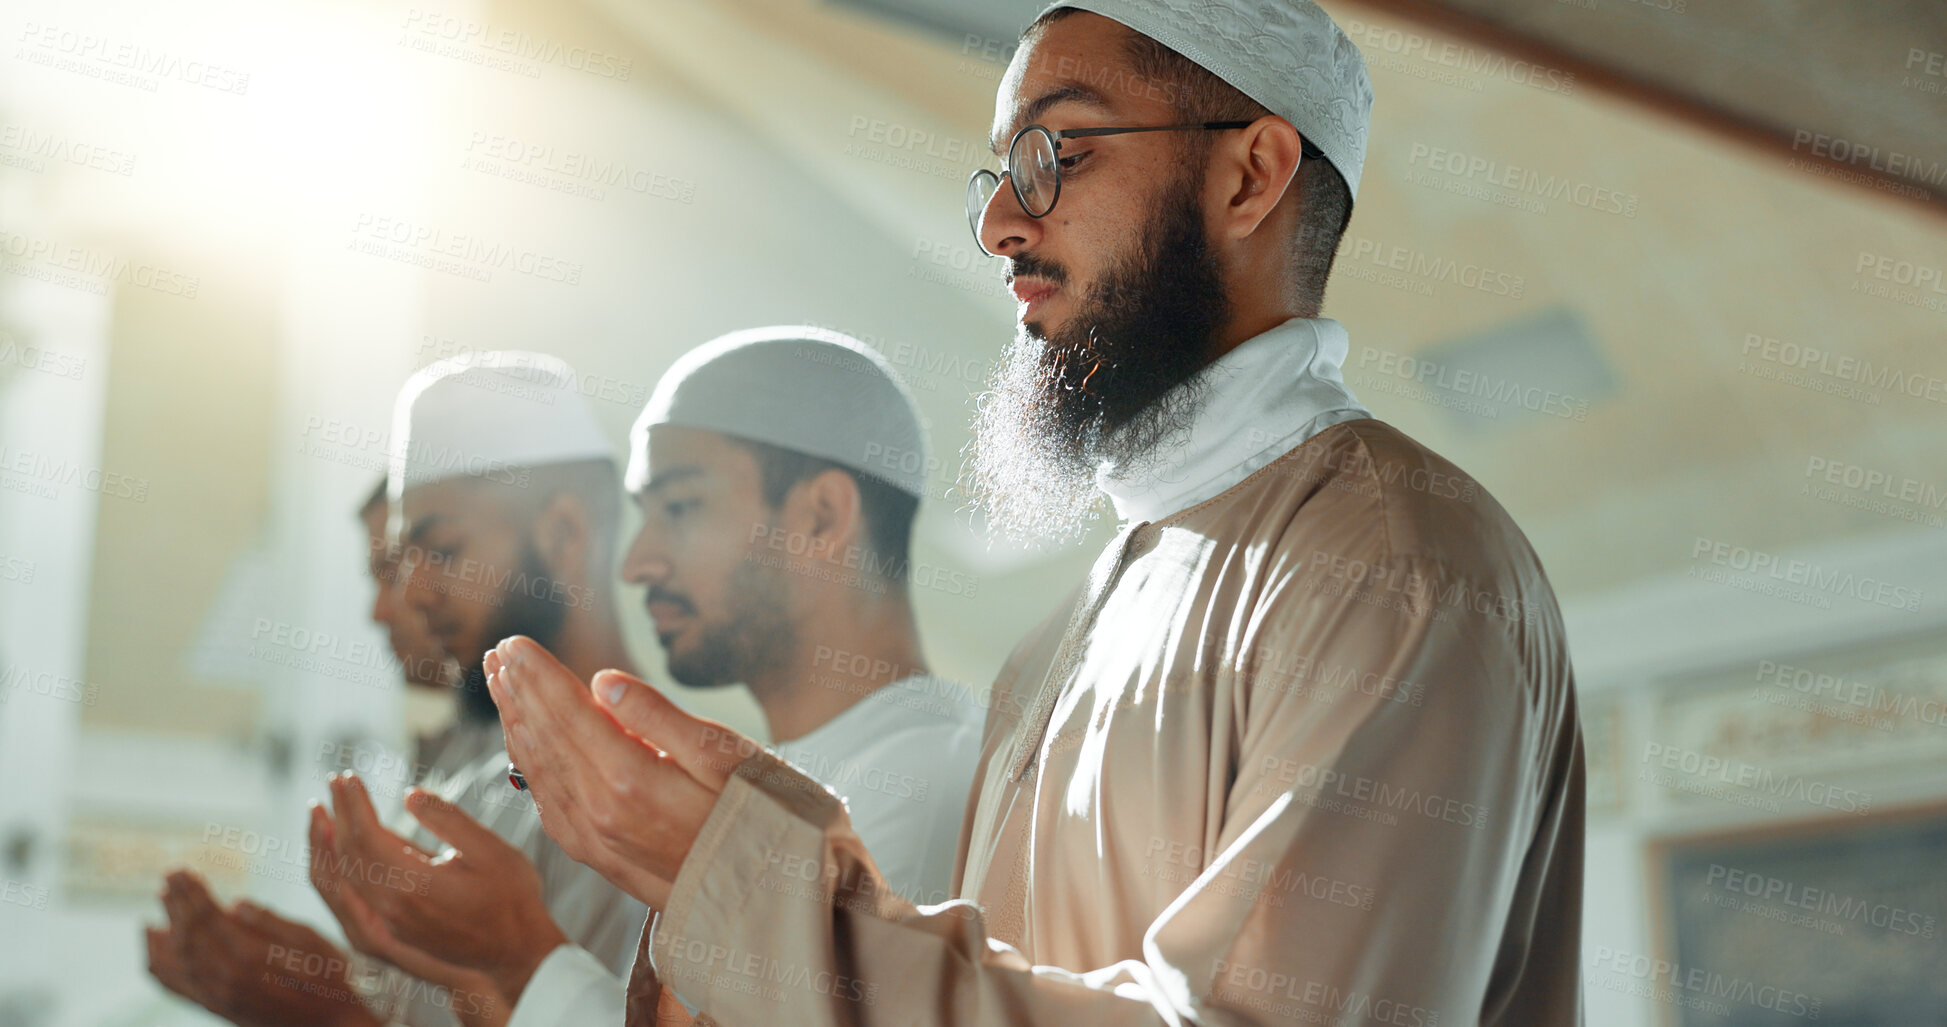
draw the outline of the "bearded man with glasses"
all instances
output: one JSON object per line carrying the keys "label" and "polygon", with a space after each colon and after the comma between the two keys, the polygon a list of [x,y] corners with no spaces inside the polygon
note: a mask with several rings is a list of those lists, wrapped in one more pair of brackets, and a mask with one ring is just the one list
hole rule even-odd
{"label": "bearded man with glasses", "polygon": [[[839,802],[775,757],[686,715],[646,685],[591,692],[536,645],[513,639],[488,658],[489,682],[555,838],[660,913],[635,967],[640,1016],[672,999],[721,1023],[1186,1024],[1330,1023],[1552,1025],[1579,1023],[1584,764],[1563,623],[1540,562],[1502,506],[1452,464],[1366,412],[1342,382],[1348,332],[1318,313],[1363,167],[1372,93],[1359,51],[1312,0],[1075,0],[1047,11],[1028,29],[998,92],[993,143],[1004,164],[969,181],[969,220],[984,250],[1005,260],[1021,323],[978,410],[969,473],[990,522],[1020,534],[1075,537],[1106,492],[1122,525],[1085,580],[1011,655],[992,690],[983,750],[961,836],[954,902],[918,907],[890,892]],[[782,887],[791,872],[820,885],[809,893]]]}

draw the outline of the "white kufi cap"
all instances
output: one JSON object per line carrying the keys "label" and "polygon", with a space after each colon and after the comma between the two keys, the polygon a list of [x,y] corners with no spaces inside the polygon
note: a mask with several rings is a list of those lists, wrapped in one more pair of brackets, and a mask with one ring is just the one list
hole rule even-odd
{"label": "white kufi cap", "polygon": [[862,342],[840,333],[809,326],[776,326],[732,332],[685,353],[661,378],[631,432],[632,456],[625,485],[638,491],[648,478],[646,435],[654,425],[673,425],[703,429],[817,457],[879,478],[915,496],[925,496],[928,467],[925,436],[913,399],[884,358]]}
{"label": "white kufi cap", "polygon": [[1326,12],[1311,0],[1058,0],[1040,13],[1067,6],[1108,17],[1178,52],[1293,124],[1302,136],[1326,155],[1356,198],[1367,147],[1373,92],[1362,54]]}
{"label": "white kufi cap", "polygon": [[616,457],[578,386],[576,373],[565,362],[545,354],[523,351],[487,351],[438,361],[412,374],[395,402],[387,493],[395,505],[406,489],[454,477],[512,480],[509,470]]}

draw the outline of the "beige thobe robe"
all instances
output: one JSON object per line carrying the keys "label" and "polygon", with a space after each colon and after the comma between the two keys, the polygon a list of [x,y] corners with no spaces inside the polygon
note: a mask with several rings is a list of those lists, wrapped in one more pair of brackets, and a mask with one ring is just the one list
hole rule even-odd
{"label": "beige thobe robe", "polygon": [[[632,1010],[648,1010],[664,987],[721,1024],[1239,1024],[1550,1025],[1578,1023],[1584,772],[1569,661],[1557,606],[1535,554],[1501,506],[1455,467],[1384,423],[1357,418],[1331,423],[1221,492],[1154,521],[1132,520],[1099,557],[1079,595],[1015,650],[992,691],[986,740],[964,829],[957,902],[917,908],[890,893],[833,796],[768,755],[753,756],[725,789],[680,872],[650,948],[652,968],[639,959]],[[783,867],[822,867],[823,897],[780,898]]]}

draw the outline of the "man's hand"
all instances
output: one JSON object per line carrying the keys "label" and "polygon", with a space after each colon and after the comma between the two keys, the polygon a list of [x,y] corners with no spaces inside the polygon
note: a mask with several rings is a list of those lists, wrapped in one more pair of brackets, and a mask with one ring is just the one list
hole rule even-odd
{"label": "man's hand", "polygon": [[587,687],[533,639],[515,635],[485,654],[488,685],[500,711],[511,758],[521,770],[540,809],[544,828],[571,857],[592,867],[618,887],[656,909],[666,906],[672,882],[735,767],[761,747],[721,724],[689,716],[649,684],[617,671],[602,671]]}
{"label": "man's hand", "polygon": [[351,985],[346,955],[315,931],[243,901],[228,910],[220,906],[199,877],[184,870],[169,874],[162,897],[169,920],[168,928],[146,928],[150,972],[170,990],[243,1027],[377,1027],[383,1022],[366,1008]]}
{"label": "man's hand", "polygon": [[[569,941],[546,909],[541,878],[526,856],[449,801],[417,788],[407,795],[406,808],[449,847],[436,857],[382,826],[363,783],[348,773],[330,781],[335,817],[314,806],[311,825],[312,881],[339,917],[356,946],[440,983],[450,983],[453,968],[491,978],[495,991],[515,1003],[537,967],[556,947]],[[441,965],[423,969],[427,958]]]}

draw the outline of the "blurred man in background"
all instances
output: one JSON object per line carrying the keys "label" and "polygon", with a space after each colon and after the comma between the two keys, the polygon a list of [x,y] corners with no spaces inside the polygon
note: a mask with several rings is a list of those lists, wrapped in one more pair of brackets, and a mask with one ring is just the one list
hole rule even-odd
{"label": "blurred man in background", "polygon": [[[368,537],[368,570],[376,585],[370,619],[385,630],[408,687],[423,693],[450,690],[456,700],[453,717],[445,726],[415,739],[413,760],[390,775],[390,794],[402,795],[405,787],[416,785],[431,787],[502,748],[499,716],[481,682],[463,677],[458,663],[429,632],[424,614],[406,604],[400,576],[403,552],[388,540],[389,506],[387,495],[388,481],[382,478],[358,512]],[[336,749],[321,771],[345,770],[361,762]]]}
{"label": "blurred man in background", "polygon": [[[167,988],[236,1023],[362,1023],[371,1013],[350,983],[360,968],[336,954],[336,947],[308,928],[245,901],[226,907],[216,901],[205,881],[192,871],[178,871],[167,878],[163,898],[172,926],[147,929],[150,972]],[[423,615],[405,605],[400,585],[400,550],[388,542],[387,480],[382,477],[356,513],[367,534],[367,570],[375,586],[369,619],[384,631],[408,689],[437,690],[460,685],[458,665],[429,634]],[[412,761],[390,760],[390,784],[436,787],[502,749],[499,721],[485,687],[476,687],[458,702],[456,716],[446,727],[417,739]],[[320,757],[347,763],[358,761],[351,746],[331,743]],[[466,975],[456,967],[444,972],[454,984]],[[333,958],[306,961],[306,953]],[[307,961],[318,971],[304,974]]]}
{"label": "blurred man in background", "polygon": [[[1561,616],[1537,557],[1505,511],[1454,466],[1365,412],[1341,381],[1347,332],[1317,313],[1363,167],[1372,91],[1358,49],[1311,0],[1080,0],[1047,10],[1025,34],[997,94],[993,147],[1006,164],[969,182],[969,216],[983,249],[1006,259],[1022,325],[977,413],[972,482],[993,520],[1029,533],[1069,537],[1105,491],[1124,523],[1079,590],[1017,648],[999,677],[962,843],[957,903],[919,908],[890,893],[844,810],[767,752],[725,758],[724,728],[686,715],[652,688],[609,675],[586,684],[524,639],[502,643],[487,665],[519,759],[562,845],[662,911],[637,980],[644,1001],[664,986],[720,1023],[767,1023],[784,1002],[796,1023],[1131,1024],[1313,1022],[1577,1024],[1584,785],[1579,730]],[[782,868],[810,864],[829,890],[799,895],[777,887]]]}
{"label": "blurred man in background", "polygon": [[[376,563],[392,578],[375,604],[405,624],[418,617],[458,667],[461,713],[421,791],[408,794],[407,810],[426,826],[394,831],[381,825],[363,783],[349,776],[332,779],[333,805],[358,812],[348,832],[335,831],[332,817],[314,804],[311,823],[312,879],[357,949],[397,967],[378,974],[288,920],[278,949],[197,943],[228,921],[205,890],[173,901],[171,934],[151,944],[189,955],[187,972],[169,977],[226,981],[229,994],[190,995],[233,1020],[284,1023],[366,1022],[366,1017],[394,1016],[412,1025],[502,1022],[512,1003],[499,984],[522,979],[504,968],[498,977],[439,961],[385,931],[370,907],[390,895],[431,887],[431,878],[383,872],[350,851],[361,838],[384,836],[420,852],[437,847],[456,814],[482,830],[533,879],[561,941],[587,946],[612,968],[626,967],[647,910],[565,855],[542,832],[531,799],[509,788],[497,717],[483,685],[480,657],[492,638],[539,631],[590,672],[629,663],[610,587],[620,501],[613,452],[577,390],[573,370],[545,355],[509,351],[437,363],[414,375],[398,397],[388,486],[389,538]],[[319,956],[282,961],[331,969],[331,980],[310,980],[280,968],[278,951]],[[259,930],[270,914],[241,903]],[[467,835],[469,850],[487,849],[477,836]],[[475,937],[493,926],[473,924]]]}
{"label": "blurred man in background", "polygon": [[[925,487],[924,434],[911,399],[882,358],[855,339],[811,328],[787,327],[733,333],[688,353],[662,378],[634,428],[627,483],[644,521],[622,564],[624,579],[643,586],[671,676],[686,686],[715,688],[746,682],[763,709],[778,754],[844,798],[888,885],[911,902],[948,900],[961,816],[978,752],[983,710],[965,690],[928,672],[907,585],[911,528]],[[386,933],[418,939],[426,955],[493,974],[531,964],[534,948],[547,957],[529,979],[498,988],[518,998],[511,1021],[517,1027],[621,1022],[626,988],[621,977],[547,927],[536,881],[478,829],[450,816],[441,831],[457,855],[438,866],[393,858],[390,839],[350,850],[351,856],[400,873],[429,873],[434,883],[424,894],[378,896]],[[473,931],[467,925],[532,920],[526,930]],[[484,934],[530,950],[489,950],[475,939]],[[871,458],[888,452],[916,457],[904,465]]]}

